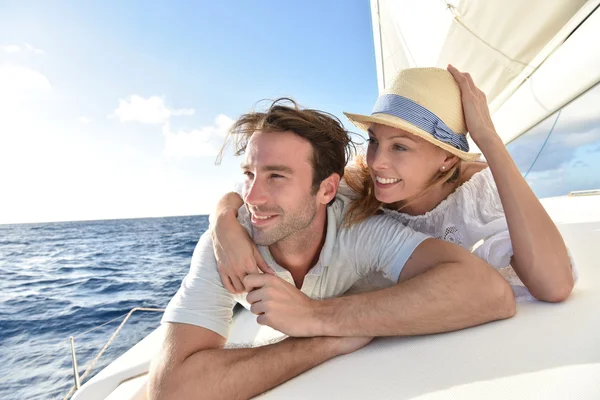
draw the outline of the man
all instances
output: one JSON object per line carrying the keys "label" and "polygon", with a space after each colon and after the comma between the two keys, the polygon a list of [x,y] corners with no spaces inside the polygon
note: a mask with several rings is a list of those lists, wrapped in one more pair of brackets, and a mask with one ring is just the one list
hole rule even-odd
{"label": "man", "polygon": [[[458,329],[512,316],[516,310],[512,291],[504,279],[488,265],[459,246],[433,239],[404,227],[388,217],[381,214],[348,229],[341,224],[348,200],[336,194],[346,161],[350,139],[338,120],[325,113],[288,106],[276,101],[266,112],[245,114],[235,123],[230,134],[236,137],[237,154],[246,154],[242,168],[246,177],[243,192],[253,236],[267,262],[273,266],[274,274],[253,274],[246,277],[243,283],[250,293],[234,296],[223,287],[208,232],[202,236],[195,250],[190,271],[164,314],[167,331],[163,348],[150,369],[149,395],[151,399],[222,398],[247,398],[255,396],[331,358],[352,352],[364,346],[376,335],[394,334],[401,331],[402,318],[386,319],[385,314],[400,312],[413,320],[412,330]],[[301,319],[314,323],[301,335],[312,336],[325,328],[316,322],[311,298],[324,299],[341,295],[361,278],[373,271],[401,283],[402,290],[385,289],[375,293],[373,297],[351,296],[344,300],[375,301],[377,308],[363,307],[364,315],[350,317],[372,320],[371,311],[378,315],[374,319],[382,325],[366,335],[350,325],[345,337],[291,337],[277,343],[255,348],[224,349],[235,301],[250,304],[260,323],[268,324],[270,314],[286,315],[275,328],[294,336],[295,332],[286,329],[286,321]],[[393,301],[377,299],[382,295]],[[240,219],[245,219],[241,208]]]}

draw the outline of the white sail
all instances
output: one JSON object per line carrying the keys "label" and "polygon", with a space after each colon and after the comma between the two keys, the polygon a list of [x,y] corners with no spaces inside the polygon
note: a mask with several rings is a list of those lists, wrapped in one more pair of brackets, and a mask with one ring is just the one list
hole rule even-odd
{"label": "white sail", "polygon": [[[436,66],[444,68],[449,62],[461,70],[469,72],[488,98],[492,111],[498,110],[596,8],[600,4],[598,0],[589,1],[581,0],[558,1],[536,0],[527,1],[515,0],[489,1],[467,0],[446,1],[442,0],[371,0],[374,39],[379,90],[383,90],[399,69],[414,67]],[[505,139],[509,140],[546,116],[542,115],[518,129],[505,133]],[[588,84],[571,97],[562,102],[560,106],[591,86]],[[595,76],[588,81],[598,82]]]}

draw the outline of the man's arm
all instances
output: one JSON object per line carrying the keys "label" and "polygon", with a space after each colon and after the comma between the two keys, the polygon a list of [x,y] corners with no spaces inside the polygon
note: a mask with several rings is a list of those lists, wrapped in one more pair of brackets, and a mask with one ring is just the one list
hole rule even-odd
{"label": "man's arm", "polygon": [[255,348],[223,349],[225,339],[216,333],[204,328],[186,324],[168,324],[165,340],[162,350],[151,366],[148,389],[149,399],[244,399],[253,397],[270,389],[335,356],[352,352],[366,345],[370,338],[335,338],[331,337],[303,338],[289,338],[278,343]]}
{"label": "man's arm", "polygon": [[428,334],[457,330],[513,316],[516,310],[512,289],[500,274],[481,259],[457,245],[434,239],[426,239],[418,245],[403,268],[392,266],[391,270],[400,270],[398,284],[392,287],[372,292],[323,300],[311,299],[293,286],[279,278],[264,274],[247,275],[243,284],[260,288],[249,293],[247,299],[252,305],[251,311],[258,316],[258,322],[295,337],[322,336],[396,336]]}
{"label": "man's arm", "polygon": [[235,299],[223,286],[220,280],[209,234],[204,233],[195,249],[190,269],[180,288],[167,307],[161,322],[167,323],[167,334],[160,353],[152,364],[149,383],[149,395],[150,399],[249,398],[269,389],[334,356],[355,350],[365,345],[369,339],[341,338],[288,339],[276,344],[256,348],[240,349],[223,349],[231,321]]}
{"label": "man's arm", "polygon": [[402,270],[397,285],[381,290],[338,298],[311,302],[314,317],[312,321],[316,331],[323,335],[338,336],[388,336],[429,334],[457,330],[493,321],[512,317],[517,312],[512,290],[503,277],[484,261],[459,246],[441,240],[427,239],[418,246]]}

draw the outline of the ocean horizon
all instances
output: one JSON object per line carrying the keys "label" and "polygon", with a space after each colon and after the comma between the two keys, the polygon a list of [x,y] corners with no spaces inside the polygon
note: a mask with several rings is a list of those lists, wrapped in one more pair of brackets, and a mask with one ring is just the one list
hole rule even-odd
{"label": "ocean horizon", "polygon": [[190,217],[208,217],[208,214],[185,214],[183,215],[152,216],[132,217],[116,217],[89,219],[56,220],[40,221],[28,222],[30,221],[22,222],[4,222],[0,223],[0,227],[4,226],[21,225],[30,225],[45,224],[60,223],[83,222],[91,222],[114,221],[127,220],[156,219],[167,218]]}

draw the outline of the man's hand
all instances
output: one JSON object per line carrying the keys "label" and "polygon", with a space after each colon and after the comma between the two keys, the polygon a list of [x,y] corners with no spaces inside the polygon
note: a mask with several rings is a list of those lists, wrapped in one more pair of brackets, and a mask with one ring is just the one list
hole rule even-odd
{"label": "man's hand", "polygon": [[270,326],[274,329],[293,337],[308,337],[321,336],[323,331],[321,323],[316,317],[315,311],[318,300],[311,299],[299,290],[295,286],[276,276],[265,274],[251,274],[244,277],[243,284],[248,291],[247,300],[251,305],[251,312],[258,315],[257,320],[258,324]]}

